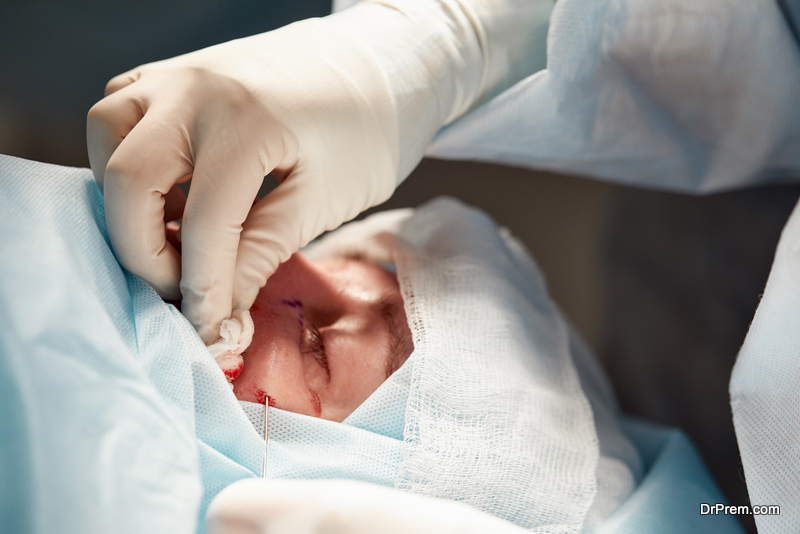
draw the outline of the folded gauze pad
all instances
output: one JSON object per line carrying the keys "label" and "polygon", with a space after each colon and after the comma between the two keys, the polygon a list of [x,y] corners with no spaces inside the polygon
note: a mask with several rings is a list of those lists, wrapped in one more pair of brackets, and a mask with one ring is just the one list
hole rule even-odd
{"label": "folded gauze pad", "polygon": [[250,346],[254,333],[254,325],[248,310],[235,310],[230,318],[223,321],[220,326],[220,338],[208,347],[209,351],[225,375],[233,390],[232,381],[238,376],[243,367],[243,358],[242,353]]}

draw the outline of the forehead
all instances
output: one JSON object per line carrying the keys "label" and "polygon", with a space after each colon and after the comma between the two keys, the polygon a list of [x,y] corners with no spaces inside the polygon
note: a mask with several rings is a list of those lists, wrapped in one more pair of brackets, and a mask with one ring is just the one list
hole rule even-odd
{"label": "forehead", "polygon": [[315,262],[319,269],[325,272],[331,283],[335,285],[338,290],[353,298],[366,302],[375,302],[383,301],[392,296],[400,296],[398,281],[394,273],[378,265],[357,258],[343,257],[336,257]]}

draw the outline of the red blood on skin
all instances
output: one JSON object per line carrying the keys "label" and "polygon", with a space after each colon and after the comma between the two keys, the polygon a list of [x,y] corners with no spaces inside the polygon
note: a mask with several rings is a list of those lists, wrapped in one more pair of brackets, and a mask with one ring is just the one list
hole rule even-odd
{"label": "red blood on skin", "polygon": [[316,417],[321,417],[321,404],[319,396],[317,393],[309,389],[310,396],[310,400],[314,413]]}
{"label": "red blood on skin", "polygon": [[[265,404],[267,399],[269,399],[269,406],[279,408],[279,407],[275,398],[267,395],[265,391],[257,386],[252,386],[247,390],[252,391],[253,402]],[[237,383],[234,383],[234,388],[237,397],[241,399],[242,395],[247,397],[247,393],[242,394],[241,389],[239,388]]]}
{"label": "red blood on skin", "polygon": [[224,374],[228,377],[234,380],[240,375],[243,369],[244,365],[242,361],[237,367],[224,370]]}

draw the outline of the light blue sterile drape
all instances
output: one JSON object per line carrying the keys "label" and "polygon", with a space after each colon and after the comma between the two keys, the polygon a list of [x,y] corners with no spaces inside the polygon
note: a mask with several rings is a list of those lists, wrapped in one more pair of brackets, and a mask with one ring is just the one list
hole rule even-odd
{"label": "light blue sterile drape", "polygon": [[111,252],[105,227],[102,197],[88,169],[71,169],[0,156],[0,381],[0,531],[19,533],[193,533],[211,497],[224,486],[259,469],[264,446],[235,400],[222,374],[191,326],[175,308],[164,303],[150,286],[122,269]]}
{"label": "light blue sterile drape", "polygon": [[[776,0],[751,0],[740,2],[721,0],[558,0],[551,15],[547,44],[547,66],[441,131],[427,153],[435,157],[489,161],[601,178],[621,183],[694,192],[717,191],[754,183],[800,177],[800,49]],[[787,15],[800,13],[799,1],[785,1]]]}
{"label": "light blue sterile drape", "polygon": [[722,534],[740,533],[744,532],[734,515],[712,514],[701,514],[700,504],[726,504],[726,501],[691,442],[681,430],[668,428],[634,419],[623,418],[623,428],[641,455],[645,474],[637,489],[621,507],[602,525],[596,534],[670,534],[678,532],[685,534],[712,532]]}

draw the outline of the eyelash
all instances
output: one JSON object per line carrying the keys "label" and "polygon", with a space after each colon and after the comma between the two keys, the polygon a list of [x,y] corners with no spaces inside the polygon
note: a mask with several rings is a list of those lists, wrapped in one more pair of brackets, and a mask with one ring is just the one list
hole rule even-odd
{"label": "eyelash", "polygon": [[329,376],[329,371],[327,357],[325,352],[325,348],[322,336],[318,329],[312,324],[307,324],[305,335],[306,340],[310,349],[304,352],[313,356],[315,360],[325,371]]}

